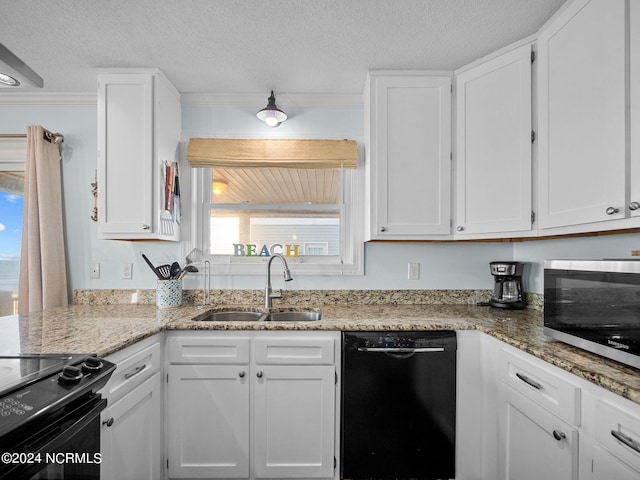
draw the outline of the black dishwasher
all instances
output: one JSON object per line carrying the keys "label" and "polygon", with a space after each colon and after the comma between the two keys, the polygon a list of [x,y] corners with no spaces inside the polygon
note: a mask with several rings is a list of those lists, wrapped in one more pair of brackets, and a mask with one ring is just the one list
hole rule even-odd
{"label": "black dishwasher", "polygon": [[452,331],[380,331],[376,332],[342,332],[341,470],[341,479],[451,479],[455,477],[456,354],[456,334]]}

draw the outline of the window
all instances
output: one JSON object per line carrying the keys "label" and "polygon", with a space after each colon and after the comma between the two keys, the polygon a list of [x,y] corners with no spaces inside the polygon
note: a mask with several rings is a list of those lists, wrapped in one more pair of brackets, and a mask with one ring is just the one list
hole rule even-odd
{"label": "window", "polygon": [[24,164],[26,153],[26,138],[22,136],[0,136],[0,316],[16,314],[18,305],[19,266],[21,243],[24,183]]}
{"label": "window", "polygon": [[362,214],[356,215],[359,205],[356,200],[362,196],[360,189],[361,172],[356,169],[307,169],[267,168],[195,168],[202,208],[201,222],[197,229],[201,241],[199,246],[211,262],[213,274],[264,274],[264,264],[273,253],[280,253],[285,256],[296,274],[349,275],[362,274],[363,238]]}

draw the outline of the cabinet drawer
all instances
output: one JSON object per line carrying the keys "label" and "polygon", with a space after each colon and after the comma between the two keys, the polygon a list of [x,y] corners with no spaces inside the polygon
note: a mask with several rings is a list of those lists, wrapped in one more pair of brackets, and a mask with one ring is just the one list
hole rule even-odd
{"label": "cabinet drawer", "polygon": [[102,391],[104,396],[112,402],[130,391],[160,369],[161,359],[161,349],[160,344],[156,342],[130,355],[126,355],[127,350],[122,351],[121,355],[115,354],[108,358],[118,366],[109,381]]}
{"label": "cabinet drawer", "polygon": [[244,364],[249,363],[250,357],[250,338],[246,337],[220,336],[195,336],[191,337],[171,337],[168,341],[168,347],[169,363],[174,364]]}
{"label": "cabinet drawer", "polygon": [[637,470],[640,470],[640,412],[634,412],[635,414],[623,410],[609,403],[599,400],[596,404],[596,429],[595,433],[596,441],[612,454],[630,465]]}
{"label": "cabinet drawer", "polygon": [[334,340],[330,337],[325,337],[311,338],[303,336],[297,337],[286,337],[271,336],[255,339],[255,364],[269,364],[280,365],[284,364],[307,365],[313,364],[318,365],[334,365]]}
{"label": "cabinet drawer", "polygon": [[580,425],[581,415],[581,389],[562,376],[558,375],[548,367],[544,367],[520,356],[513,354],[506,350],[502,350],[500,359],[501,365],[501,377],[505,382],[524,395],[546,408],[551,412],[573,425]]}

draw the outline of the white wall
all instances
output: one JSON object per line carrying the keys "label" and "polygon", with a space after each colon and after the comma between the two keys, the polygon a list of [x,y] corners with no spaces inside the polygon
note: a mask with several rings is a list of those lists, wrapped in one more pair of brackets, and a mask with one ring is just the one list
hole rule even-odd
{"label": "white wall", "polygon": [[[93,206],[91,183],[95,181],[97,154],[97,119],[95,95],[76,104],[57,105],[55,99],[50,104],[3,105],[0,97],[0,133],[25,133],[28,125],[41,125],[52,131],[62,133],[65,138],[62,148],[62,162],[66,234],[67,240],[68,274],[71,289],[150,288],[155,286],[155,277],[144,264],[138,252],[142,250],[159,261],[177,257],[180,251],[179,246],[166,243],[152,242],[129,242],[97,240],[96,223],[90,219]],[[132,280],[120,280],[120,266],[124,263],[134,263],[134,276]],[[93,261],[101,264],[101,278],[97,280],[89,279],[89,268]]]}
{"label": "white wall", "polygon": [[[95,97],[80,104],[54,105],[31,104],[21,105],[4,104],[0,98],[0,133],[25,133],[27,125],[40,124],[49,130],[62,132],[65,138],[62,163],[70,281],[72,289],[155,288],[155,277],[138,254],[143,250],[155,262],[182,260],[182,247],[177,244],[162,242],[134,242],[97,240],[96,225],[90,218],[93,203],[90,185],[95,179],[97,142]],[[547,258],[592,258],[628,256],[631,250],[640,248],[640,233],[591,238],[538,241],[517,243],[370,243],[365,245],[365,275],[353,277],[297,277],[285,287],[289,289],[485,289],[493,286],[487,263],[497,260],[520,260],[532,263],[524,285],[531,291],[542,293],[542,261]],[[183,106],[183,137],[197,136],[294,137],[363,139],[363,110],[361,105],[290,107],[285,109],[290,116],[289,120],[276,129],[267,128],[255,118],[255,112],[261,105],[225,105]],[[212,288],[263,288],[264,276],[212,276]],[[421,279],[414,281],[407,280],[407,265],[409,261],[421,263]],[[133,278],[125,281],[119,277],[123,263],[133,263]],[[97,280],[88,278],[91,262],[101,263],[101,278]],[[200,288],[203,279],[195,277],[185,279],[185,288]],[[274,288],[282,287],[276,274]]]}

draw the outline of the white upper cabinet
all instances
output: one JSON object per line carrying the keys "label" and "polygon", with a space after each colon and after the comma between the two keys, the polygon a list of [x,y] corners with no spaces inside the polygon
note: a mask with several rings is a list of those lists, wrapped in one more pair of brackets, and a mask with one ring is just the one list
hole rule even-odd
{"label": "white upper cabinet", "polygon": [[625,190],[626,167],[625,120],[626,81],[625,0],[575,0],[541,30],[538,40],[539,142],[539,230],[582,224],[581,231],[603,229],[603,225],[588,227],[583,224],[624,218],[626,213]]}
{"label": "white upper cabinet", "polygon": [[512,236],[531,235],[532,218],[531,69],[531,46],[527,44],[464,71],[456,76],[457,127],[456,132],[456,197],[455,238],[471,238],[503,236],[508,233]]}
{"label": "white upper cabinet", "polygon": [[366,240],[415,240],[445,238],[450,237],[451,151],[451,75],[434,76],[427,72],[369,72],[365,89],[365,128],[367,140],[367,189]]}
{"label": "white upper cabinet", "polygon": [[630,102],[631,106],[630,113],[630,136],[631,154],[630,159],[631,163],[630,168],[630,198],[627,206],[631,216],[640,218],[640,1],[636,0],[631,0],[630,5]]}
{"label": "white upper cabinet", "polygon": [[179,218],[177,190],[175,183],[176,172],[172,169],[168,175],[166,167],[176,166],[181,129],[181,110],[179,93],[158,70],[120,70],[98,74],[98,237],[106,239],[146,239],[179,240]]}

